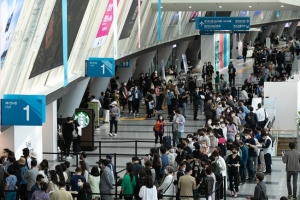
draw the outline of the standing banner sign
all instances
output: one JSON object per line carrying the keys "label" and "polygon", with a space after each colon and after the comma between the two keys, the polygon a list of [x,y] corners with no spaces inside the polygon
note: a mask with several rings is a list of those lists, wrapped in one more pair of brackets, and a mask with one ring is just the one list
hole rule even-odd
{"label": "standing banner sign", "polygon": [[270,37],[267,37],[266,40],[266,46],[269,50],[271,46],[270,40]]}
{"label": "standing banner sign", "polygon": [[287,64],[291,64],[292,60],[292,53],[290,52],[285,52],[284,55],[284,63]]}
{"label": "standing banner sign", "polygon": [[65,88],[68,84],[68,21],[67,6],[68,0],[62,0],[62,22],[63,40],[63,56],[64,74],[64,86]]}
{"label": "standing banner sign", "polygon": [[182,56],[184,67],[185,73],[187,73],[188,69],[188,65],[187,61],[186,54],[182,54]]}
{"label": "standing banner sign", "polygon": [[[96,48],[104,45],[106,41],[107,37],[111,27],[114,17],[113,8],[114,10],[113,0],[109,0],[103,17],[99,28],[97,33],[96,38],[94,41],[93,46],[92,48]],[[119,0],[117,2],[118,5],[119,1]]]}
{"label": "standing banner sign", "polygon": [[95,114],[94,122],[94,126],[97,127],[99,126],[99,111],[98,102],[88,102],[88,107],[89,109],[93,109]]}
{"label": "standing banner sign", "polygon": [[163,81],[164,80],[166,79],[165,74],[165,69],[164,60],[161,60],[161,64],[162,74]]}

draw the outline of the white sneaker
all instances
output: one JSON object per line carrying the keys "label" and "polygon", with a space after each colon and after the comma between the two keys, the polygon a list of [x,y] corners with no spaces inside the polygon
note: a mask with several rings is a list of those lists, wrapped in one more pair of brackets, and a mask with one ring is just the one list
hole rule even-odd
{"label": "white sneaker", "polygon": [[116,137],[118,135],[116,133],[112,135]]}
{"label": "white sneaker", "polygon": [[135,114],[138,116],[139,114],[140,113]]}
{"label": "white sneaker", "polygon": [[136,113],[133,113],[133,115],[136,115]]}
{"label": "white sneaker", "polygon": [[107,134],[111,137],[113,137],[113,134],[111,133]]}

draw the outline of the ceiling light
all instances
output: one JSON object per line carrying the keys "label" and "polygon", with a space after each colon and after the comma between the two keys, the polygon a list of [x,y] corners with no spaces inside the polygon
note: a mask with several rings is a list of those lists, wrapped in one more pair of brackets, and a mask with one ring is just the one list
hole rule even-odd
{"label": "ceiling light", "polygon": [[250,8],[252,8],[251,4],[249,7]]}
{"label": "ceiling light", "polygon": [[281,5],[281,7],[284,7],[284,5]]}
{"label": "ceiling light", "polygon": [[190,10],[192,7],[193,6],[189,6]]}
{"label": "ceiling light", "polygon": [[219,6],[219,8],[222,8],[222,6]]}

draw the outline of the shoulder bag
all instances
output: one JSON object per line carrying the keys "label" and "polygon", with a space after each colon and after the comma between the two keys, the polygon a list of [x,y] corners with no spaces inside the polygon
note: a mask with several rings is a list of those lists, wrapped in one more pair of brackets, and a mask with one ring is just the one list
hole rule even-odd
{"label": "shoulder bag", "polygon": [[161,190],[157,192],[157,196],[159,200],[162,199],[163,199],[163,195],[169,188],[173,183],[174,179],[173,181],[173,177],[172,180],[169,186],[163,191]]}

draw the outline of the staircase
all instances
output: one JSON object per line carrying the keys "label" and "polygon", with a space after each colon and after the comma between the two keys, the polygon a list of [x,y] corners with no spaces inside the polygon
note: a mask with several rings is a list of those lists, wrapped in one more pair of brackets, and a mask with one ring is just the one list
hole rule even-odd
{"label": "staircase", "polygon": [[279,137],[278,140],[277,146],[277,150],[276,155],[278,156],[282,156],[282,151],[285,151],[290,150],[289,145],[290,142],[294,142],[297,148],[297,142],[296,138],[292,137]]}

